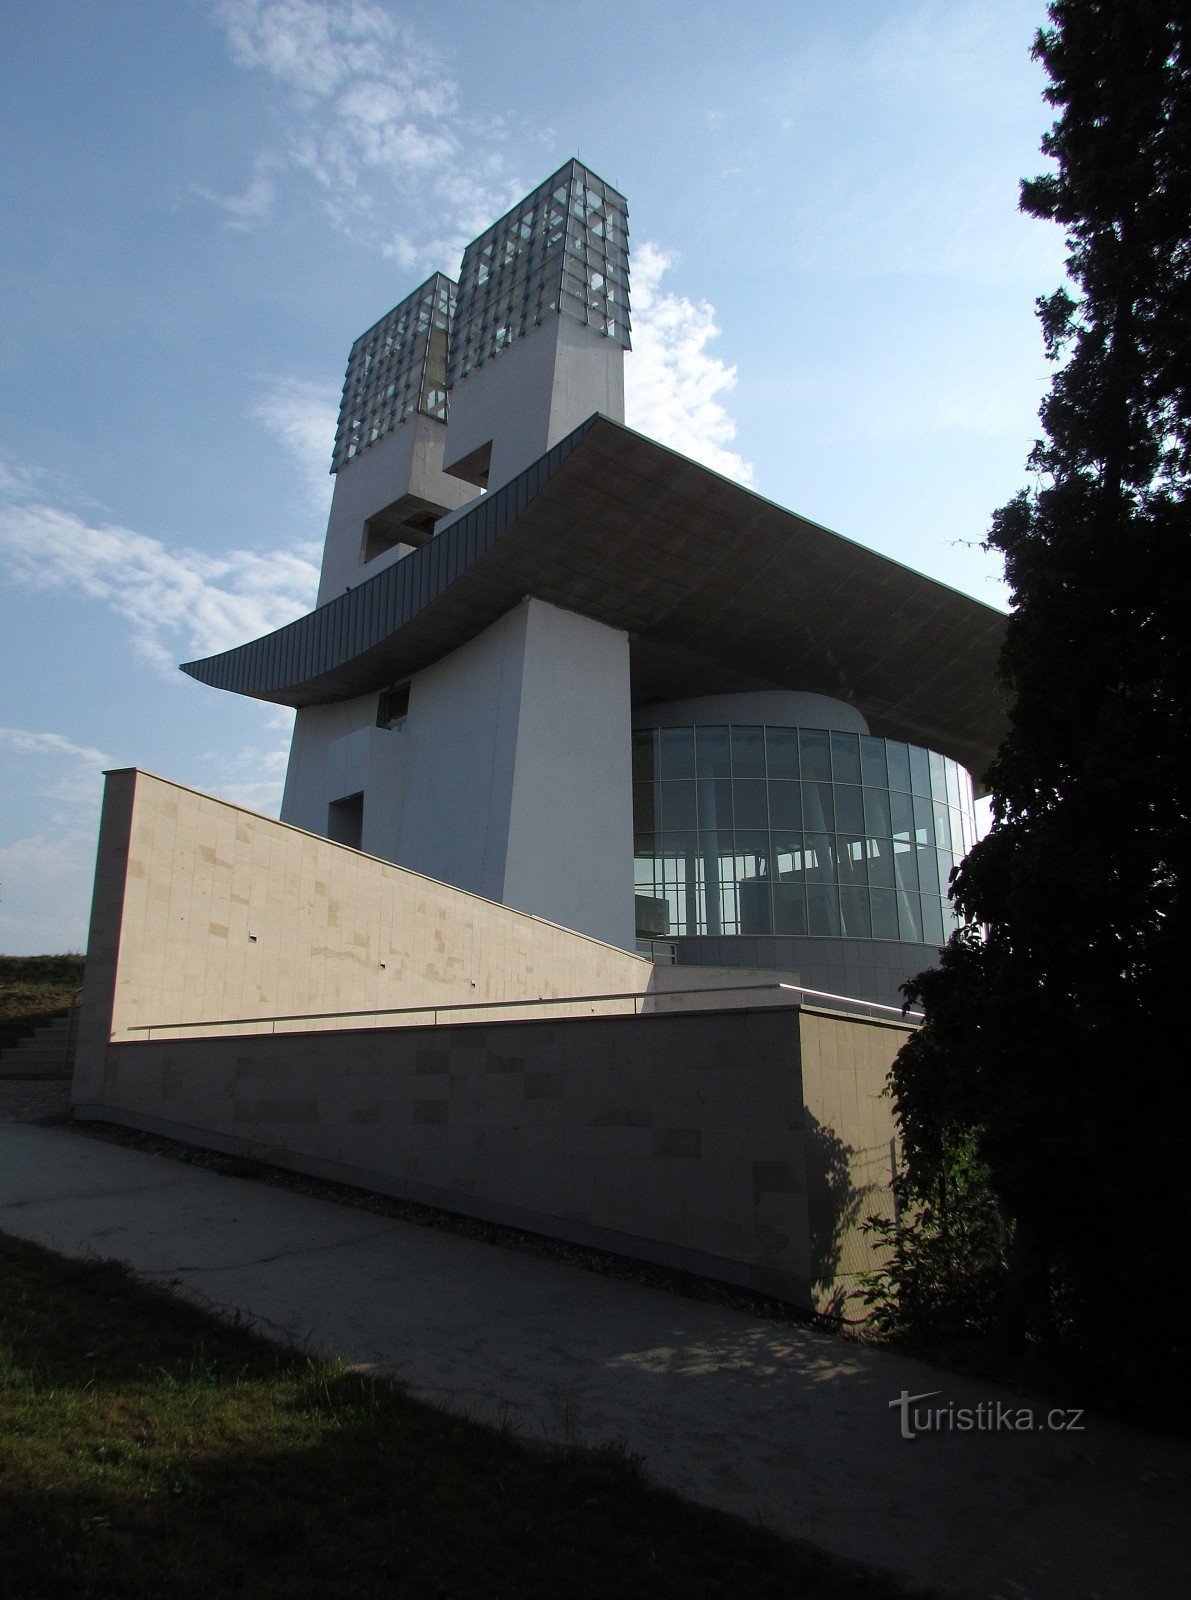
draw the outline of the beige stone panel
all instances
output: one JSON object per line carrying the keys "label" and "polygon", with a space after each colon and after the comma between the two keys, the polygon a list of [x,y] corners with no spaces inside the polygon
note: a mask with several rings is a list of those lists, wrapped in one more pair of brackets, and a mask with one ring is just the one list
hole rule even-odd
{"label": "beige stone panel", "polygon": [[[798,1183],[799,1135],[772,1150],[772,1128],[788,1118],[794,1078],[784,1069],[797,1049],[797,1015],[781,1012],[750,1018],[733,1012],[696,1018],[619,1018],[469,1027],[242,1039],[201,1038],[114,1047],[105,1114],[156,1120],[286,1164],[381,1174],[396,1193],[413,1180],[422,1196],[484,1215],[525,1216],[546,1232],[595,1228],[613,1247],[698,1268],[798,1298],[807,1294],[805,1197]],[[693,1029],[718,1034],[722,1055],[754,1020],[747,1046],[770,1071],[774,1100],[759,1109],[753,1144],[767,1153],[759,1163],[747,1143],[730,1155],[708,1153],[718,1114],[708,1106],[703,1069],[688,1070]],[[596,1078],[606,1074],[617,1114],[588,1126],[578,1114]]]}
{"label": "beige stone panel", "polygon": [[[797,1298],[816,1271],[822,1304],[847,1291],[868,1259],[858,1208],[885,1206],[892,1107],[880,1097],[889,1062],[906,1029],[793,1007],[766,974],[763,990],[711,969],[658,969],[624,952],[139,772],[112,773],[105,799],[75,1101],[199,1131],[277,1160],[375,1172],[485,1214],[526,1213],[557,1229],[589,1227],[667,1260],[686,1252],[720,1274]],[[103,1053],[108,1038],[146,1022],[192,1033],[166,1046],[138,1044]],[[678,986],[694,990],[702,1015],[631,1016],[644,995],[663,1004]],[[427,1008],[386,1019],[360,1016],[384,1005]],[[473,1007],[488,999],[510,1003],[495,1015]],[[260,1083],[260,1061],[285,1064]],[[571,996],[555,1009],[540,1002],[548,995]],[[453,1026],[433,1028],[436,1006]]]}
{"label": "beige stone panel", "polygon": [[115,1035],[165,1023],[219,1026],[235,1018],[305,1016],[310,1027],[344,1026],[324,1016],[328,1012],[369,1013],[385,1003],[397,1007],[469,1004],[477,999],[537,1001],[544,993],[590,993],[610,989],[643,992],[654,970],[648,962],[559,928],[144,773],[130,771],[111,775],[132,815],[109,808],[102,845],[109,862],[121,861],[121,882],[109,884],[100,898],[91,947],[116,943],[119,955],[109,1024]]}
{"label": "beige stone panel", "polygon": [[912,1030],[905,1025],[806,1010],[801,1013],[808,1206],[816,1248],[812,1265],[818,1307],[848,1316],[859,1316],[857,1276],[879,1265],[882,1258],[861,1228],[867,1215],[890,1215],[891,1145],[896,1133],[892,1102],[884,1093],[889,1069],[898,1049]]}
{"label": "beige stone panel", "polygon": [[87,977],[79,1021],[73,1093],[90,1099],[102,1094],[107,1047],[115,1026],[120,934],[128,877],[134,783],[131,771],[111,773],[106,782],[94,881],[87,956]]}

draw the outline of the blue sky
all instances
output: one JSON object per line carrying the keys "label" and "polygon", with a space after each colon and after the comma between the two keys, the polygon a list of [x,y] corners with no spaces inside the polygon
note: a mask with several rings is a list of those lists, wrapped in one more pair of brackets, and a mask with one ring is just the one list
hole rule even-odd
{"label": "blue sky", "polygon": [[1018,178],[1041,169],[1038,140],[1052,118],[1028,47],[1044,7],[1015,0],[799,0],[704,3],[435,0],[45,0],[7,7],[0,77],[0,389],[0,952],[80,949],[84,945],[103,767],[136,765],[275,814],[283,775],[289,714],[207,689],[180,675],[176,663],[256,635],[309,608],[331,487],[327,470],[339,390],[351,340],[436,267],[456,275],[462,244],[575,152],[629,197],[635,348],[626,365],[629,423],[751,484],[768,497],[990,603],[1003,603],[998,564],[979,548],[993,510],[1021,486],[1048,370],[1032,305],[1062,279],[1062,236],[1016,210]]}

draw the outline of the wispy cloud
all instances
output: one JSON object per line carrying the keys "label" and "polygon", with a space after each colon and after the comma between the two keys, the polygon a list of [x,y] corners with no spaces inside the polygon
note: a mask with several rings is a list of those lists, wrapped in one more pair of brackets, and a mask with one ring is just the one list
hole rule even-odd
{"label": "wispy cloud", "polygon": [[79,745],[55,732],[0,726],[0,748],[4,753],[3,779],[6,814],[35,803],[37,823],[16,837],[0,842],[0,949],[27,953],[66,948],[81,949],[85,943],[97,822],[102,788],[101,771],[114,762],[100,749]]}
{"label": "wispy cloud", "polygon": [[[422,36],[371,0],[222,0],[213,11],[236,65],[263,74],[275,88],[284,150],[257,156],[257,175],[241,195],[228,197],[198,187],[194,192],[230,213],[233,226],[248,226],[267,215],[273,199],[272,171],[282,164],[314,180],[331,223],[354,240],[380,251],[412,271],[456,270],[462,244],[522,193],[522,184],[506,169],[502,127],[477,123],[460,112],[458,86],[448,67]],[[392,226],[395,197],[401,200],[402,227]]]}
{"label": "wispy cloud", "polygon": [[213,749],[201,753],[195,757],[196,776],[192,780],[202,788],[234,804],[271,816],[279,814],[295,713],[285,708],[272,708],[264,722],[261,742],[232,751]]}
{"label": "wispy cloud", "polygon": [[316,586],[317,568],[305,555],[291,551],[233,550],[216,556],[193,549],[167,547],[162,541],[116,524],[91,522],[73,511],[23,497],[19,487],[0,493],[0,557],[12,581],[32,589],[66,589],[106,604],[126,622],[132,644],[142,656],[173,677],[180,655],[208,655],[283,624],[308,608]]}
{"label": "wispy cloud", "polygon": [[277,186],[274,175],[279,165],[277,159],[268,152],[262,152],[254,162],[255,174],[241,193],[226,196],[208,187],[196,184],[191,186],[191,192],[224,212],[224,226],[234,231],[248,232],[259,220],[271,214],[277,195]]}
{"label": "wispy cloud", "polygon": [[263,380],[267,391],[254,408],[253,414],[288,451],[296,469],[302,498],[313,520],[324,523],[329,510],[333,487],[329,468],[338,415],[338,392],[329,385],[293,377]]}
{"label": "wispy cloud", "polygon": [[633,352],[626,362],[626,420],[638,430],[726,475],[748,485],[753,479],[753,467],[732,447],[737,427],[721,400],[736,384],[736,370],[709,352],[707,346],[718,335],[714,307],[705,300],[696,302],[661,288],[662,277],[676,263],[674,255],[648,242],[637,249],[633,258]]}
{"label": "wispy cloud", "polygon": [[401,33],[392,17],[380,6],[364,0],[340,0],[339,4],[318,0],[221,0],[214,13],[225,28],[233,59],[245,67],[262,67],[287,86],[312,97],[326,97],[342,89],[352,78],[363,75],[404,74],[404,67],[395,68],[386,57]]}
{"label": "wispy cloud", "polygon": [[[481,125],[460,113],[460,90],[449,68],[418,34],[371,0],[221,0],[214,13],[237,65],[266,75],[278,93],[290,167],[315,180],[333,226],[392,259],[413,278],[435,267],[456,274],[463,247],[530,187],[509,170],[505,155],[509,129],[501,120]],[[660,281],[676,257],[655,245],[638,247],[633,258],[634,352],[626,363],[626,403],[631,424],[741,482],[751,482],[753,469],[732,446],[736,427],[723,402],[735,384],[735,369],[708,351],[718,333],[713,306],[663,289]],[[307,483],[322,469],[335,401],[318,386],[292,381],[278,385],[256,414],[307,462]],[[401,228],[391,226],[394,193],[400,196]],[[248,215],[252,188],[236,201]],[[317,503],[325,506],[326,482]]]}
{"label": "wispy cloud", "polygon": [[0,746],[19,757],[48,758],[48,764],[38,767],[29,793],[41,800],[73,804],[88,803],[94,798],[97,775],[113,763],[113,759],[103,751],[93,747],[81,746],[54,732],[0,727]]}

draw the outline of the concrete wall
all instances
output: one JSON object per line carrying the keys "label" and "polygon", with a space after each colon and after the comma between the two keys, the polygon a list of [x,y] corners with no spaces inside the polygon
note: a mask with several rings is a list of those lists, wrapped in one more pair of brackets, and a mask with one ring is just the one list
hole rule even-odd
{"label": "concrete wall", "polygon": [[326,836],[330,802],[362,791],[366,794],[362,848],[372,855],[395,860],[402,810],[405,771],[403,727],[377,728],[378,694],[372,693],[349,700],[297,710],[281,809],[282,820],[296,827]]}
{"label": "concrete wall", "polygon": [[414,495],[450,512],[475,497],[475,489],[441,472],[447,425],[419,413],[401,423],[352,458],[337,473],[324,550],[317,604],[321,605],[408,553],[410,546],[397,545],[365,564],[361,563],[366,520],[405,495]]}
{"label": "concrete wall", "polygon": [[364,793],[363,850],[428,876],[631,950],[634,946],[629,658],[627,635],[539,600],[526,600],[476,638],[413,678],[406,721],[390,729],[376,728],[377,695],[298,710],[281,816],[292,825],[325,835],[329,803],[348,795]]}
{"label": "concrete wall", "polygon": [[[630,950],[634,945],[628,643],[626,635],[538,600],[527,600],[475,639],[414,678],[406,725],[390,737],[403,765],[399,820],[394,800],[381,798],[381,783],[366,791],[364,846],[415,870]],[[372,826],[368,809],[374,792],[398,825],[388,839]]]}
{"label": "concrete wall", "polygon": [[[99,841],[80,1039],[81,1056],[105,1049],[110,1038],[141,1037],[145,1027],[227,1032],[236,1018],[252,1029],[260,1022],[338,1013],[501,1004],[519,1014],[545,999],[552,1014],[596,1007],[571,997],[617,995],[617,1011],[665,1003],[669,1009],[708,1005],[707,994],[728,985],[747,1006],[761,984],[772,999],[779,975],[742,969],[656,967],[641,957],[135,769],[108,773]],[[344,1027],[330,1014],[313,1027]]]}
{"label": "concrete wall", "polygon": [[76,1088],[77,1114],[116,1120],[218,1148],[715,1277],[804,1305],[841,1311],[869,1248],[858,1227],[867,1211],[883,1209],[892,1117],[879,1091],[904,1029],[805,1011],[753,1010],[690,1016],[612,1017],[241,1039],[215,1038],[114,1044],[84,1094]]}
{"label": "concrete wall", "polygon": [[[777,974],[654,966],[627,953],[133,769],[108,774],[73,1091],[76,1115],[114,1120],[708,1274],[806,1304],[839,1309],[869,1255],[858,1225],[868,1211],[885,1209],[892,1108],[880,1091],[905,1027],[802,1008],[776,988]],[[292,1013],[372,1011],[386,1006],[463,1007],[441,1015],[303,1018]],[[486,1001],[511,1002],[494,1022],[466,1009]]]}
{"label": "concrete wall", "polygon": [[490,441],[492,446],[487,488],[494,490],[522,471],[596,411],[622,423],[624,419],[623,351],[619,344],[565,315],[547,314],[542,323],[461,379],[451,390],[445,454],[446,471]]}
{"label": "concrete wall", "polygon": [[905,998],[900,988],[908,979],[938,964],[938,950],[935,946],[908,942],[823,937],[769,936],[684,936],[669,940],[684,971],[706,968],[747,970],[758,968],[781,973],[785,980],[833,996],[859,997],[900,1010]]}
{"label": "concrete wall", "polygon": [[868,725],[861,712],[852,705],[827,696],[811,692],[772,690],[698,697],[640,706],[633,712],[633,727],[645,729],[679,726],[770,724],[776,726],[827,729],[868,734]]}
{"label": "concrete wall", "polygon": [[632,858],[632,802],[629,647],[626,634],[537,600],[529,600],[518,610],[526,616],[518,721],[512,779],[502,903],[545,917],[629,950],[635,946]]}
{"label": "concrete wall", "polygon": [[109,774],[102,818],[79,1049],[80,1070],[100,1069],[109,1038],[129,1038],[139,1026],[286,1015],[646,990],[654,971],[649,961],[144,773],[129,769]]}
{"label": "concrete wall", "polygon": [[809,1228],[812,1245],[811,1273],[817,1309],[861,1319],[858,1276],[884,1262],[860,1227],[868,1215],[894,1216],[891,1182],[895,1169],[895,1124],[891,1099],[884,1092],[892,1059],[911,1030],[905,1026],[866,1022],[825,1012],[803,1013],[801,1036],[804,1137]]}
{"label": "concrete wall", "polygon": [[362,791],[364,795],[363,850],[439,880],[631,950],[634,946],[629,657],[627,635],[539,600],[527,600],[473,640],[414,677],[405,722],[388,730],[376,728],[377,695],[298,710],[281,816],[292,825],[325,835],[330,802]]}

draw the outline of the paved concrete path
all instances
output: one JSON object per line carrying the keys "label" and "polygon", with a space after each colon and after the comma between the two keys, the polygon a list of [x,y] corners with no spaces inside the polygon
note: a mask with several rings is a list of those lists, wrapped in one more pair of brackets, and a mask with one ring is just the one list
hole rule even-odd
{"label": "paved concrete path", "polygon": [[891,1399],[938,1390],[925,1407],[1021,1406],[1021,1399],[897,1356],[541,1259],[94,1140],[70,1129],[0,1123],[0,1229],[72,1254],[120,1258],[147,1279],[181,1283],[187,1296],[218,1311],[238,1310],[286,1341],[399,1377],[415,1393],[469,1414],[560,1443],[617,1440],[644,1457],[651,1476],[680,1493],[951,1594],[1018,1600],[1175,1600],[1191,1593],[1191,1448],[1088,1419],[1084,1432],[941,1431],[903,1440]]}

